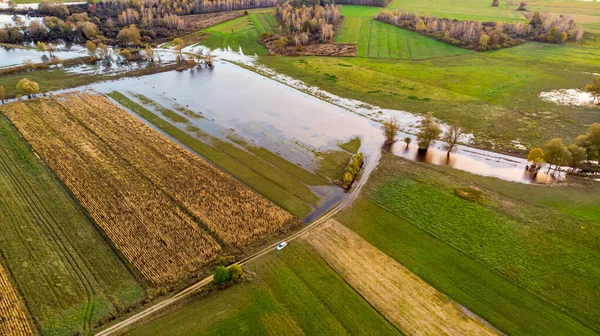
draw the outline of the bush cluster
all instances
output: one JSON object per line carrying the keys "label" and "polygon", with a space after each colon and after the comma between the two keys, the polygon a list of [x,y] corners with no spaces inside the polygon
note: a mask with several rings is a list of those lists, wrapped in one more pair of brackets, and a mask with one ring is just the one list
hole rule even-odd
{"label": "bush cluster", "polygon": [[360,152],[353,156],[349,164],[346,169],[346,171],[343,177],[343,188],[348,190],[356,178],[360,169],[364,163],[364,156],[362,152]]}

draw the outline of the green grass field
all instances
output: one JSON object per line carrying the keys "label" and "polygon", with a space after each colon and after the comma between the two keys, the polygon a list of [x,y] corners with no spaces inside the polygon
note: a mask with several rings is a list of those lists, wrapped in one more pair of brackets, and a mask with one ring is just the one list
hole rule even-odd
{"label": "green grass field", "polygon": [[[533,205],[521,199],[473,183],[469,174],[454,175],[454,171],[408,161],[389,155],[384,155],[379,167],[370,179],[363,197],[339,216],[340,220],[375,246],[405,266],[431,284],[508,334],[555,334],[576,335],[593,334],[600,329],[600,312],[594,299],[598,294],[600,245],[598,224],[575,218],[550,208]],[[456,188],[467,190],[479,189],[481,195],[473,200],[461,198],[455,192]],[[538,186],[538,194],[553,194],[554,187]],[[495,180],[494,185],[505,184],[504,190],[515,183]]]}
{"label": "green grass field", "polygon": [[[149,110],[119,92],[113,92],[108,95],[127,108],[136,113],[149,122],[193,150],[206,159],[241,181],[267,198],[300,218],[306,217],[311,211],[309,204],[317,205],[321,199],[311,191],[308,186],[323,185],[330,185],[327,180],[288,162],[263,148],[251,146],[238,139],[233,139],[238,146],[211,136],[188,123],[186,118],[164,107],[159,109],[165,117],[174,123],[186,124],[187,132],[166,121]],[[143,105],[156,108],[157,103]]]}
{"label": "green grass field", "polygon": [[284,250],[270,253],[249,264],[246,268],[252,272],[252,282],[236,285],[204,299],[195,300],[131,331],[126,335],[222,335],[227,334],[266,335],[339,335],[343,334],[358,335],[399,335],[398,331],[381,316],[334,272],[312,249],[307,243],[297,240]]}
{"label": "green grass field", "polygon": [[[527,43],[517,47],[496,51],[417,61],[357,58],[309,57],[284,58],[280,57],[262,57],[261,62],[277,71],[342,97],[355,99],[385,108],[398,109],[422,114],[432,111],[437,118],[448,123],[458,120],[476,136],[475,141],[479,146],[497,150],[514,150],[511,140],[518,139],[528,148],[540,146],[553,137],[560,136],[567,142],[573,141],[577,135],[585,132],[587,125],[598,121],[598,108],[561,106],[541,100],[538,95],[542,92],[563,89],[582,88],[594,78],[595,60],[600,59],[600,48],[568,45],[554,45],[539,43]],[[337,76],[334,82],[324,75]]]}
{"label": "green grass field", "polygon": [[456,47],[416,33],[411,31],[378,21],[372,18],[380,9],[371,7],[343,5],[342,9],[343,21],[336,38],[336,43],[353,43],[358,45],[357,57],[416,60],[467,54],[472,53],[471,51]]}
{"label": "green grass field", "polygon": [[260,34],[264,32],[271,32],[277,25],[275,18],[271,11],[250,12],[248,15],[201,30],[209,35],[204,38],[200,44],[212,49],[230,49],[235,52],[241,52],[246,55],[264,55],[268,52],[258,41]]}
{"label": "green grass field", "polygon": [[17,288],[24,300],[36,326],[42,335],[67,335],[79,333],[88,334],[97,322],[118,314],[144,298],[144,290],[106,241],[59,184],[52,173],[41,163],[4,116],[0,114],[0,211],[0,259],[10,272]]}

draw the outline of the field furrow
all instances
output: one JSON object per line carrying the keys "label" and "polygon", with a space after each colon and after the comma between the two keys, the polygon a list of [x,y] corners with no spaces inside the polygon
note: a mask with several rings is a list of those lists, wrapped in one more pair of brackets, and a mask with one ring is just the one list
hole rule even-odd
{"label": "field furrow", "polygon": [[28,336],[33,334],[33,331],[28,321],[27,314],[16,293],[10,282],[7,274],[4,268],[0,264],[0,335],[5,336]]}

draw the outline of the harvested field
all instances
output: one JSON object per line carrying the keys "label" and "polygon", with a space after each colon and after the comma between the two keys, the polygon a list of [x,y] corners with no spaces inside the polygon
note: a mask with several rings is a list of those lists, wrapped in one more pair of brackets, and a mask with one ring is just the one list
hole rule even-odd
{"label": "harvested field", "polygon": [[145,290],[97,229],[59,183],[57,179],[39,159],[26,142],[4,116],[0,117],[0,258],[5,269],[9,274],[15,289],[26,304],[28,312],[41,335],[61,336],[78,334],[87,335],[92,328],[127,310],[145,297]]}
{"label": "harvested field", "polygon": [[306,44],[301,51],[297,50],[296,46],[288,46],[281,50],[274,46],[275,39],[272,40],[265,43],[265,45],[268,50],[270,55],[297,56],[330,56],[351,57],[356,56],[357,50],[357,44]]}
{"label": "harvested field", "polygon": [[16,293],[12,286],[4,269],[0,266],[0,335],[7,336],[28,336],[34,334],[29,324],[25,310],[18,298]]}
{"label": "harvested field", "polygon": [[434,288],[344,226],[334,220],[330,220],[306,237],[308,241],[330,266],[335,270],[363,297],[405,335],[495,335],[499,333],[483,321],[452,301]]}
{"label": "harvested field", "polygon": [[192,274],[214,258],[220,249],[219,240],[239,247],[253,242],[266,234],[280,230],[291,219],[290,215],[230,177],[176,144],[101,96],[80,93],[76,94],[57,95],[50,99],[14,103],[1,108],[21,133],[42,156],[76,196],[125,257],[152,283],[159,285],[182,279]]}
{"label": "harvested field", "polygon": [[227,21],[243,16],[243,12],[239,11],[237,12],[222,12],[205,14],[191,15],[181,16],[185,23],[188,29],[199,30],[207,28],[221,23]]}

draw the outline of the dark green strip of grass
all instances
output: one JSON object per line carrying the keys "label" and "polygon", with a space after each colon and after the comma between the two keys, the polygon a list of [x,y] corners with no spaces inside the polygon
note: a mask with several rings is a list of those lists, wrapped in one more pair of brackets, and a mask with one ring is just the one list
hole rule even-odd
{"label": "dark green strip of grass", "polygon": [[118,92],[112,92],[107,95],[114,99],[121,104],[137,114],[155,126],[179,141],[183,144],[225,171],[230,174],[275,203],[298,217],[303,218],[311,212],[311,208],[298,197],[251,169],[235,158],[223,152],[216,148],[206,144],[164,120],[148,110]]}
{"label": "dark green strip of grass", "polygon": [[306,242],[296,240],[292,245],[280,252],[268,254],[253,262],[251,266],[276,299],[287,311],[306,335],[399,335],[398,331],[349,286],[318,256]]}

